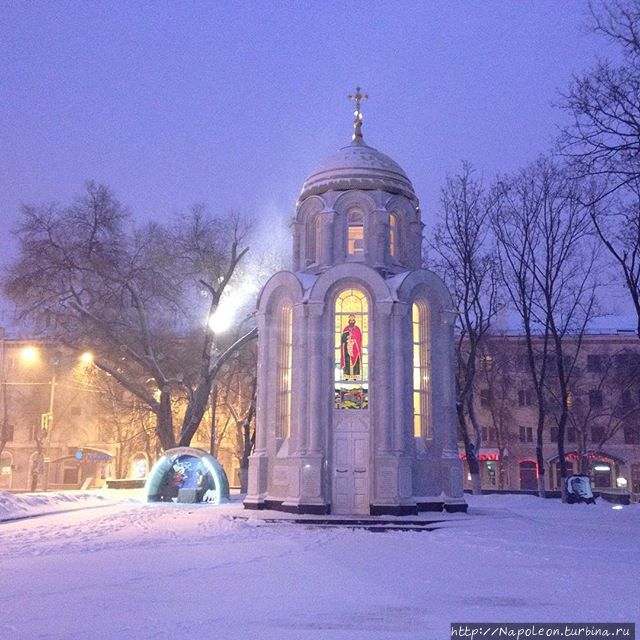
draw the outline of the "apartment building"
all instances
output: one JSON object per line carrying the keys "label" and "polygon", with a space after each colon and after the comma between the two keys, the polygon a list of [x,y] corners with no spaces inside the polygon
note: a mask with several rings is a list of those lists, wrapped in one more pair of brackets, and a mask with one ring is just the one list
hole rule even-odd
{"label": "apartment building", "polygon": [[[640,341],[633,331],[614,331],[585,335],[581,341],[565,338],[564,369],[570,372],[567,399],[569,411],[564,442],[569,472],[589,474],[595,489],[617,489],[630,491],[636,500],[640,499]],[[475,390],[475,405],[482,432],[480,455],[482,488],[533,490],[537,488],[536,444],[538,417],[538,400],[532,381],[526,345],[522,335],[491,336],[482,347]],[[554,357],[548,356],[545,391],[546,416],[543,434],[543,450],[545,462],[545,484],[548,489],[559,489],[560,473],[558,458],[558,423],[561,401]],[[542,339],[536,339],[536,365],[541,363],[543,350]],[[465,465],[465,487],[472,485]],[[460,454],[464,459],[464,449],[459,438]]]}

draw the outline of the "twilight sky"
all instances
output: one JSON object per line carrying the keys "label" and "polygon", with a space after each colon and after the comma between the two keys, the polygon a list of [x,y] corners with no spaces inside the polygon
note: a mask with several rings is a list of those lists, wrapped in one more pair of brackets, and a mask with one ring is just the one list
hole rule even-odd
{"label": "twilight sky", "polygon": [[602,39],[586,31],[587,3],[579,0],[349,2],[189,1],[177,2],[0,1],[0,219],[0,252],[10,250],[7,228],[16,218],[21,203],[69,202],[89,178],[106,184],[140,217],[161,217],[200,201],[223,213],[233,208],[266,219],[291,217],[303,180],[318,161],[350,140],[352,109],[346,97],[359,83],[371,98],[363,106],[365,141],[396,159],[413,181],[427,223],[437,207],[439,189],[447,172],[458,168],[462,159],[470,160],[485,177],[517,168],[548,148],[563,114],[551,105],[572,74],[584,69],[606,51]]}

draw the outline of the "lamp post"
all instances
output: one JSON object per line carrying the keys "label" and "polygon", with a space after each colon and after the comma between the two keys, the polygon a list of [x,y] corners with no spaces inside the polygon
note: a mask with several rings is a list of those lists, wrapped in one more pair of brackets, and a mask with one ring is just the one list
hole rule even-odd
{"label": "lamp post", "polygon": [[0,380],[1,386],[2,410],[2,418],[0,424],[0,442],[2,445],[0,448],[0,456],[4,447],[4,444],[8,438],[8,432],[9,426],[8,422],[7,399],[7,386],[5,358],[5,333],[4,328],[0,327],[0,346],[1,366],[0,370],[1,376]]}

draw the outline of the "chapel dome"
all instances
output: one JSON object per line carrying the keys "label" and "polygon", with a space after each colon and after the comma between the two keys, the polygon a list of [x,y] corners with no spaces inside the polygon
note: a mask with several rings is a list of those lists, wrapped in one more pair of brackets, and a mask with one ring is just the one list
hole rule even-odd
{"label": "chapel dome", "polygon": [[376,189],[402,195],[417,203],[417,198],[411,182],[401,167],[391,158],[365,143],[360,137],[322,161],[304,182],[299,202],[310,196],[333,190],[343,191],[353,189],[371,190]]}

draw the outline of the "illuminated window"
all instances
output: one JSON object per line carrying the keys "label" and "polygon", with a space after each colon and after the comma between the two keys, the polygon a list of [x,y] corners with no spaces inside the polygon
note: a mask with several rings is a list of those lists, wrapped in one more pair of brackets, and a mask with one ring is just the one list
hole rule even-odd
{"label": "illuminated window", "polygon": [[364,238],[363,215],[361,211],[350,211],[347,218],[348,222],[348,254],[353,255],[364,254]]}
{"label": "illuminated window", "polygon": [[368,302],[365,294],[361,290],[351,288],[341,292],[336,299],[335,312],[335,365],[334,372],[335,394],[335,405],[337,409],[366,409],[368,405]]}
{"label": "illuminated window", "polygon": [[291,383],[292,361],[292,307],[290,303],[284,303],[280,312],[280,320],[278,330],[278,373],[277,434],[277,438],[284,438],[289,437],[291,429]]}
{"label": "illuminated window", "polygon": [[413,352],[413,391],[414,437],[423,437],[428,439],[432,437],[430,421],[429,390],[429,362],[427,342],[427,313],[426,306],[421,302],[415,302],[412,306],[412,330]]}
{"label": "illuminated window", "polygon": [[390,254],[393,258],[397,256],[397,217],[393,212],[390,216],[389,225],[390,223],[390,234],[389,238],[390,242]]}

